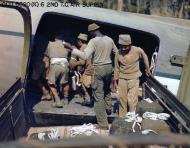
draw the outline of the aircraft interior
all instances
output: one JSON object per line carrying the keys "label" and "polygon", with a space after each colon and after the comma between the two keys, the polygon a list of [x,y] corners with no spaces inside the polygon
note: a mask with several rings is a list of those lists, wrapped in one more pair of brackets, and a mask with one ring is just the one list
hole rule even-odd
{"label": "aircraft interior", "polygon": [[[95,120],[94,112],[92,107],[85,107],[81,108],[80,99],[76,101],[69,106],[64,106],[63,109],[52,108],[50,105],[50,101],[41,101],[42,92],[36,81],[32,83],[32,76],[34,69],[38,72],[40,80],[40,74],[43,68],[43,61],[44,53],[48,44],[48,41],[53,41],[54,37],[57,32],[62,32],[65,40],[73,44],[75,44],[77,37],[79,33],[87,33],[87,27],[90,23],[95,22],[101,26],[101,31],[106,35],[113,39],[118,48],[118,34],[130,34],[132,38],[133,45],[140,47],[145,51],[148,56],[150,62],[154,52],[157,51],[158,53],[159,41],[158,37],[150,33],[137,30],[130,28],[110,24],[103,22],[99,22],[83,18],[66,15],[56,13],[52,13],[48,12],[42,16],[41,20],[38,26],[34,39],[33,44],[29,66],[29,70],[27,90],[26,92],[27,96],[27,108],[31,114],[30,118],[35,124],[42,125],[49,125],[72,124],[82,124],[83,120],[81,120],[81,117],[86,118],[86,122],[90,121]],[[141,83],[146,79],[144,73],[141,78]],[[115,114],[110,115],[110,120],[111,122]],[[143,70],[142,62],[140,65]],[[72,115],[72,121],[71,117]]]}

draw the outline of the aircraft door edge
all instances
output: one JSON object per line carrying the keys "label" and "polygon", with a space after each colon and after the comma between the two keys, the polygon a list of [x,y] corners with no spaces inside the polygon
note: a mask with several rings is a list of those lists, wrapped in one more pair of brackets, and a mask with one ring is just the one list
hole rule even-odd
{"label": "aircraft door edge", "polygon": [[30,53],[31,37],[32,30],[31,27],[31,14],[29,8],[25,5],[19,2],[9,1],[0,1],[0,7],[11,8],[11,9],[15,9],[19,11],[23,18],[24,24],[24,42],[23,49],[22,62],[20,74],[22,82],[25,84],[25,81],[27,77],[27,73],[28,65],[30,58]]}
{"label": "aircraft door edge", "polygon": [[[2,8],[1,7],[8,8],[16,10],[21,14],[23,21],[23,38],[24,36],[23,42],[23,46],[19,49],[21,49],[21,61],[19,78],[16,78],[15,83],[6,89],[0,97],[0,124],[1,129],[3,132],[0,136],[0,141],[14,140],[19,138],[22,137],[27,130],[27,125],[26,114],[27,114],[25,106],[25,89],[28,72],[28,64],[30,59],[30,55],[31,33],[31,16],[29,8],[21,3],[17,2],[9,1],[0,1],[0,10]],[[13,60],[15,59],[10,59]]]}

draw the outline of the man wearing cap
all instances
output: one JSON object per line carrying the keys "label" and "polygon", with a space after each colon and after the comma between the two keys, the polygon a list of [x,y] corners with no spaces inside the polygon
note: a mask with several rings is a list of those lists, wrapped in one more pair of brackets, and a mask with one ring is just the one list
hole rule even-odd
{"label": "man wearing cap", "polygon": [[[93,67],[91,63],[91,57],[86,60],[80,59],[78,61],[74,60],[71,60],[70,64],[72,68],[76,67],[77,65],[78,70],[82,75],[81,80],[82,84],[82,88],[84,95],[84,100],[83,105],[87,105],[89,104],[91,100],[90,101],[91,95],[90,90],[91,80],[93,71]],[[77,38],[77,45],[80,49],[80,51],[84,51],[84,50],[87,46],[88,35],[86,34],[80,33]]]}
{"label": "man wearing cap", "polygon": [[76,55],[81,58],[86,60],[87,59],[91,56],[92,56],[92,63],[94,68],[93,77],[92,88],[94,100],[94,109],[96,116],[99,128],[106,129],[108,129],[108,126],[107,113],[110,114],[111,112],[112,107],[111,94],[110,86],[112,75],[112,70],[113,72],[111,57],[112,52],[117,52],[117,48],[115,45],[113,40],[109,37],[102,34],[99,29],[100,28],[97,24],[93,23],[88,26],[88,31],[89,31],[92,38],[89,42],[87,46],[84,50],[84,52],[82,52],[74,48],[70,47],[73,51],[72,50],[72,54]]}
{"label": "man wearing cap", "polygon": [[[117,55],[116,53],[115,60],[115,68],[114,72],[115,88],[117,87],[117,81],[118,81],[119,103],[119,117],[125,117],[127,113],[127,110],[131,112],[135,113],[136,107],[138,100],[139,79],[140,76],[142,75],[139,66],[139,60],[142,58],[144,62],[146,75],[149,76],[150,74],[148,57],[142,49],[138,47],[132,46],[131,39],[130,35],[126,34],[122,34],[120,35],[119,36],[119,40],[120,50]],[[129,109],[126,108],[128,104],[129,108]]]}
{"label": "man wearing cap", "polygon": [[57,81],[59,86],[60,84],[64,86],[68,81],[68,70],[69,72],[68,66],[68,62],[67,57],[68,59],[69,50],[64,47],[62,40],[62,36],[60,35],[56,35],[55,40],[54,42],[49,42],[48,46],[46,50],[46,54],[50,59],[50,68],[48,76],[48,82],[50,86],[50,89],[54,97],[55,101],[56,102],[52,105],[55,107],[59,107],[58,108],[63,106],[59,96],[58,93],[57,88],[58,86],[56,84]]}

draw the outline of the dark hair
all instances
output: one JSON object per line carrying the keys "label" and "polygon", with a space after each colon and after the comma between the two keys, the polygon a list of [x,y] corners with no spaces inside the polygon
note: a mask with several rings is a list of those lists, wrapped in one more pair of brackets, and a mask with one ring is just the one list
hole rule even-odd
{"label": "dark hair", "polygon": [[87,41],[81,39],[77,39],[80,40],[83,44],[87,44]]}

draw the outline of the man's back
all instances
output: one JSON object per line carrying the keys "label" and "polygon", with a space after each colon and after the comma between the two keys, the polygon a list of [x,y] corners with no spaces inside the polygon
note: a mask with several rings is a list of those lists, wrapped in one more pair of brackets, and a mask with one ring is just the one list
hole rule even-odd
{"label": "man's back", "polygon": [[53,42],[49,42],[47,50],[47,55],[51,58],[67,58],[68,56],[68,49],[65,48],[62,42],[63,41],[58,41],[60,40]]}
{"label": "man's back", "polygon": [[94,65],[100,65],[105,64],[112,63],[111,58],[111,56],[110,56],[113,50],[116,51],[117,49],[117,48],[114,43],[112,39],[111,38],[107,36],[102,36],[104,37],[96,37],[90,40],[90,41],[88,45],[89,46],[91,47],[89,48],[94,48],[94,52],[92,56],[92,61]]}

